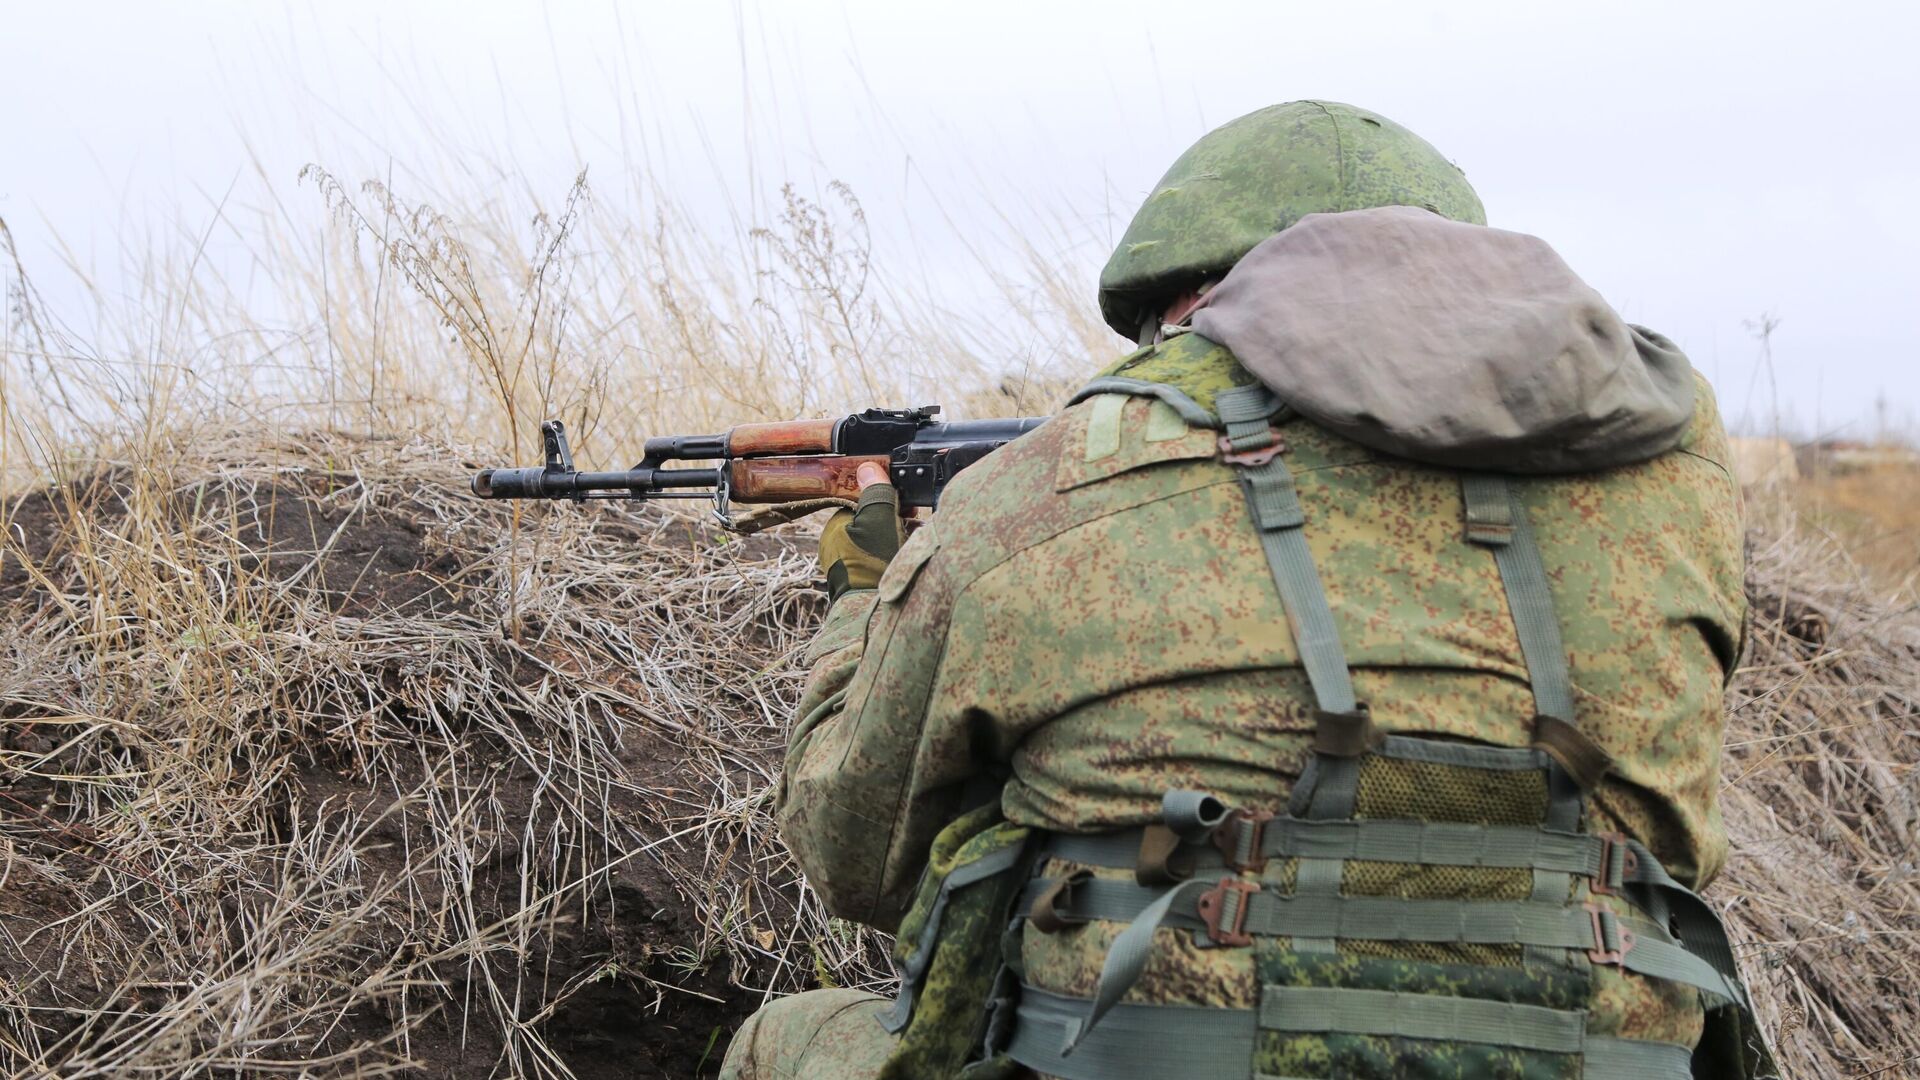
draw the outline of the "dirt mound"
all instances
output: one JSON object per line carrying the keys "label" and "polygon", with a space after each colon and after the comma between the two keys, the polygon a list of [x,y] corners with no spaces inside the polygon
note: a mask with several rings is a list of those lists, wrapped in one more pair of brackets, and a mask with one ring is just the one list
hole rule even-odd
{"label": "dirt mound", "polygon": [[0,882],[0,1073],[83,1076],[311,1062],[314,1075],[368,1074],[410,1062],[431,1075],[697,1076],[714,1072],[727,1035],[766,992],[794,989],[833,969],[849,981],[881,977],[885,963],[868,937],[828,926],[771,836],[765,809],[796,679],[789,660],[820,612],[808,553],[773,537],[744,543],[688,520],[641,507],[509,507],[467,497],[462,463],[441,447],[322,438],[206,449],[116,470],[11,502],[0,566]]}
{"label": "dirt mound", "polygon": [[[440,446],[322,437],[195,447],[12,501],[0,515],[0,990],[0,1074],[98,1076],[219,1070],[256,1076],[298,1061],[306,1075],[681,1077],[712,1075],[731,1030],[766,995],[816,984],[883,985],[889,973],[877,937],[825,918],[772,833],[769,806],[802,646],[822,611],[805,542],[765,536],[743,542],[686,517],[622,505],[514,507],[469,499],[461,453]],[[1708,894],[1729,912],[1762,1013],[1794,1077],[1897,1075],[1920,1056],[1920,878],[1916,872],[1920,617],[1833,582],[1845,557],[1789,526],[1755,538],[1753,646],[1734,687],[1725,802],[1735,849],[1731,870]]]}

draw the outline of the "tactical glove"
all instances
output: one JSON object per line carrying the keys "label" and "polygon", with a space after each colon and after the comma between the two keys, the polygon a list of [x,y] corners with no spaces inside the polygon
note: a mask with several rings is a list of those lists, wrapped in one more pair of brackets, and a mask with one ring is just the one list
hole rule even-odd
{"label": "tactical glove", "polygon": [[874,589],[887,565],[900,548],[904,539],[896,489],[889,483],[875,483],[862,490],[855,511],[840,510],[831,517],[821,533],[818,552],[819,564],[827,579],[830,601],[836,601],[849,589]]}

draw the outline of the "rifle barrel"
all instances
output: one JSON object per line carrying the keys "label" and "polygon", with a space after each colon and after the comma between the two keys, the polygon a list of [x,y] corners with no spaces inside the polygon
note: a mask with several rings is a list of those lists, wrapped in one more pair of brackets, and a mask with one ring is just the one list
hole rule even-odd
{"label": "rifle barrel", "polygon": [[[536,467],[486,469],[472,476],[469,487],[476,496],[492,499],[640,499],[712,497],[724,518],[727,502],[770,503],[830,495],[854,497],[858,463],[870,460],[888,467],[904,506],[935,507],[947,480],[997,447],[1043,424],[1045,417],[933,422],[937,405],[905,410],[870,409],[844,418],[741,425],[724,434],[655,437],[644,441],[645,457],[631,470],[577,471],[560,421],[542,423],[546,465]],[[721,461],[713,468],[663,468],[668,461]]]}
{"label": "rifle barrel", "polygon": [[560,499],[587,496],[591,493],[622,493],[597,496],[642,498],[664,489],[715,488],[721,483],[719,469],[665,469],[643,468],[615,471],[550,471],[541,467],[482,470],[472,478],[470,486],[476,496],[495,499],[540,498]]}

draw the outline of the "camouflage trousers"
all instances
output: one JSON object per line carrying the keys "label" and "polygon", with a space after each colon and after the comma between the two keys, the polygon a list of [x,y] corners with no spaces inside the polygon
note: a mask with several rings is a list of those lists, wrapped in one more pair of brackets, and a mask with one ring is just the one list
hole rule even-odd
{"label": "camouflage trousers", "polygon": [[878,1018],[893,1004],[887,999],[860,991],[833,989],[798,994],[771,1002],[748,1019],[730,1043],[720,1075],[722,1080],[871,1080],[877,1076],[895,1045],[895,1038],[883,1029]]}

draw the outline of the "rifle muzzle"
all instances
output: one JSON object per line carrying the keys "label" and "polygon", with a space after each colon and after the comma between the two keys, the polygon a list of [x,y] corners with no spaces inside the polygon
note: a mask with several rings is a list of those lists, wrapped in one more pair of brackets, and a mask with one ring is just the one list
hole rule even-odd
{"label": "rifle muzzle", "polygon": [[470,480],[470,490],[478,497],[491,499],[538,498],[544,494],[543,476],[546,470],[539,467],[488,469],[478,472]]}

